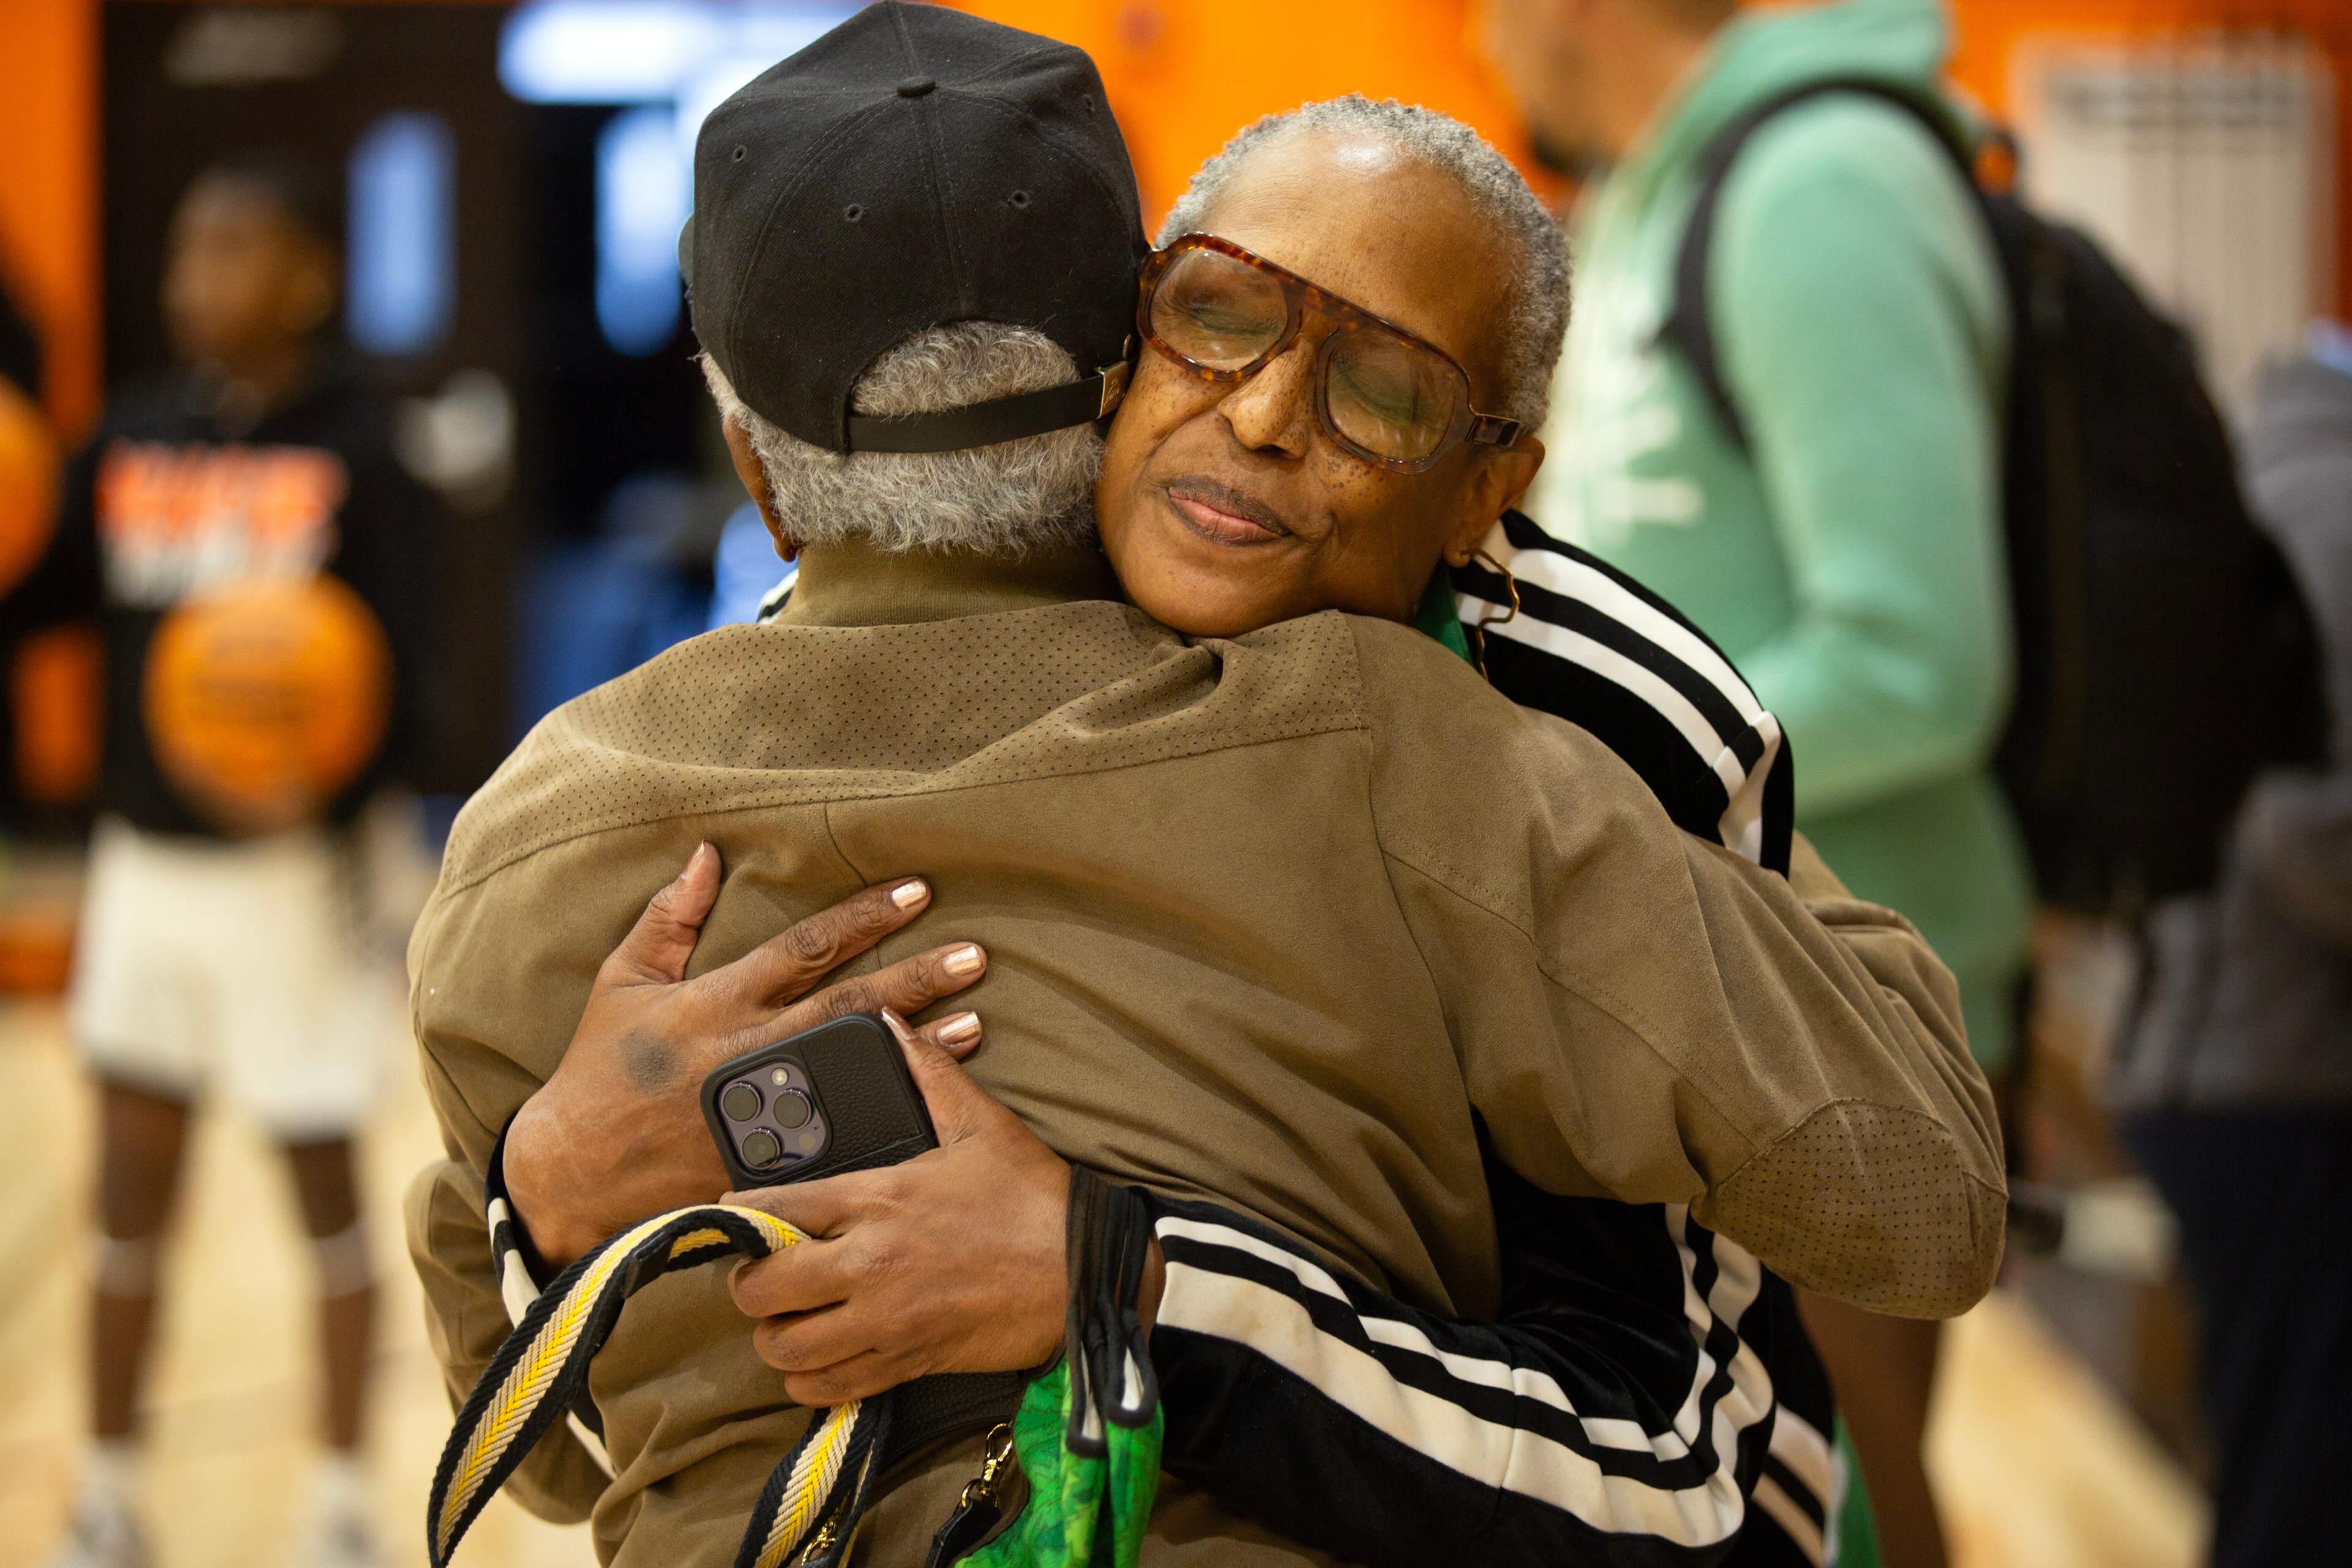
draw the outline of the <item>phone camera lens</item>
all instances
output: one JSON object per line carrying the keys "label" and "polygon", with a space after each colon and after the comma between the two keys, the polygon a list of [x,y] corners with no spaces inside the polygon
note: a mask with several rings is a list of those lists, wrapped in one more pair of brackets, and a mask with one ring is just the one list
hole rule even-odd
{"label": "phone camera lens", "polygon": [[775,1164],[783,1155],[782,1145],[776,1134],[764,1128],[757,1128],[745,1136],[740,1146],[740,1153],[746,1164],[753,1168],[762,1168]]}
{"label": "phone camera lens", "polygon": [[780,1126],[789,1130],[803,1127],[810,1119],[814,1110],[807,1096],[796,1090],[789,1090],[776,1095],[773,1104],[773,1118]]}
{"label": "phone camera lens", "polygon": [[736,1122],[748,1122],[758,1115],[762,1106],[761,1092],[750,1082],[738,1082],[729,1086],[720,1096],[720,1107],[730,1119]]}

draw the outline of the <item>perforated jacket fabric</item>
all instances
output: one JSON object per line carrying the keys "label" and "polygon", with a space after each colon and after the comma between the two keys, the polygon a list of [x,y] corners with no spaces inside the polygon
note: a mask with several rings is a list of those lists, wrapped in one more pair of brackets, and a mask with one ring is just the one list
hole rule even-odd
{"label": "perforated jacket fabric", "polygon": [[[440,1349],[454,1383],[468,1382],[502,1317],[478,1218],[480,1173],[499,1128],[555,1065],[603,957],[703,837],[723,852],[727,879],[695,964],[723,964],[786,924],[874,881],[920,871],[937,890],[927,920],[865,961],[885,963],[953,933],[989,948],[990,976],[967,998],[990,1022],[973,1072],[1057,1150],[1118,1178],[1241,1210],[1430,1311],[1491,1317],[1498,1270],[1473,1113],[1513,1168],[1558,1193],[1681,1204],[1791,1279],[1889,1312],[1953,1312],[1981,1295],[1999,1260],[2002,1185],[1989,1096],[1968,1058],[1951,981],[1901,918],[1814,883],[1811,909],[1780,878],[1675,830],[1637,777],[1580,730],[1502,700],[1459,661],[1407,628],[1327,613],[1234,640],[1189,643],[1123,604],[1038,592],[1050,560],[974,591],[848,554],[811,559],[783,622],[711,632],[551,715],[462,815],[412,951],[415,1020],[454,1165],[422,1180],[412,1210]],[[618,1479],[593,1497],[600,1548],[619,1562],[719,1561],[757,1481],[745,1445],[769,1452],[801,1424],[711,1272],[666,1280],[632,1304],[593,1380]],[[550,1507],[585,1502],[574,1455],[534,1459]],[[1302,1560],[1236,1523],[1216,1562]],[[1191,1498],[1184,1539],[1219,1539],[1222,1527]]]}

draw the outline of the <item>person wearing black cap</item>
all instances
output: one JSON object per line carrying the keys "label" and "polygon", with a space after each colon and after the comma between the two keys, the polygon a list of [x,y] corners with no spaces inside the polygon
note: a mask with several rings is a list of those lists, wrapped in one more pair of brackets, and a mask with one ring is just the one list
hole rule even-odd
{"label": "person wearing black cap", "polygon": [[[705,122],[695,157],[696,214],[680,235],[680,262],[702,347],[746,404],[803,442],[834,454],[961,452],[1090,423],[1111,409],[1125,380],[1135,279],[1145,252],[1131,169],[1096,71],[1082,51],[1005,28],[980,31],[890,5],[827,35],[723,103]],[[921,413],[854,404],[856,385],[883,354],[942,324],[979,321],[1035,332],[1060,348],[1085,374],[1045,386]]]}
{"label": "person wearing black cap", "polygon": [[[880,5],[754,83],[706,123],[697,162],[699,203],[683,257],[738,465],[803,560],[799,589],[775,624],[715,632],[552,715],[462,817],[414,948],[413,999],[428,1081],[454,1155],[412,1192],[412,1233],[453,1387],[468,1385],[500,1338],[495,1296],[649,1210],[639,1175],[688,1147],[656,1142],[714,1058],[684,1050],[698,1017],[749,1007],[730,1050],[771,1037],[780,998],[894,925],[870,906],[856,941],[813,921],[729,965],[788,916],[845,894],[906,912],[931,900],[976,942],[866,975],[865,1001],[948,994],[985,973],[991,1042],[972,1074],[1064,1157],[1181,1200],[1213,1198],[1424,1310],[1492,1315],[1497,1272],[1476,1128],[1548,1187],[1689,1207],[1693,1219],[1749,1235],[1776,1268],[1900,1311],[1946,1311],[1981,1293],[1998,1249],[1998,1162],[1948,1131],[1982,1120],[1939,1066],[1958,1048],[1933,990],[1902,988],[1933,964],[1891,916],[1849,909],[1825,928],[1768,872],[1683,838],[1638,781],[1595,743],[1507,705],[1437,644],[1390,622],[1314,615],[1230,640],[1187,643],[1123,603],[1085,538],[1096,413],[1117,392],[1118,361],[1053,295],[1073,267],[1115,269],[1125,317],[1141,250],[1123,155],[1082,55],[940,9]],[[664,1281],[660,1312],[625,1316],[595,1391],[604,1442],[552,1434],[523,1470],[525,1495],[555,1511],[593,1505],[616,1563],[730,1557],[766,1468],[806,1423],[707,1270]],[[1057,1212],[1045,1246],[1001,1129],[947,1122],[929,1169],[1006,1196],[992,1241],[1066,1296]],[[1167,1489],[1147,1561],[1313,1561],[1181,1488]],[[909,1563],[970,1469],[970,1446],[909,1460],[873,1521],[872,1561]],[[979,248],[1017,214],[1087,223],[1108,184],[1121,215],[1118,266],[1047,245],[1028,274],[987,273]],[[961,1372],[1031,1367],[1059,1343],[1031,1312],[970,1323]],[[1900,1140],[1918,1203],[1898,1237],[1867,1216],[1891,1150],[1856,1104],[1942,1132]],[[896,310],[900,276],[935,303],[872,342],[833,317]],[[1493,765],[1496,795],[1465,821],[1445,763],[1475,754]],[[840,237],[901,203],[928,215],[879,251]],[[1836,1228],[1785,1223],[1790,1194],[1865,1217]],[[784,285],[803,242],[837,258],[824,275]],[[918,1057],[927,1092],[959,1080],[943,1052]],[[622,899],[656,898],[621,950]],[[932,1026],[967,1049],[978,1032],[961,1014]],[[728,177],[781,148],[783,175]]]}

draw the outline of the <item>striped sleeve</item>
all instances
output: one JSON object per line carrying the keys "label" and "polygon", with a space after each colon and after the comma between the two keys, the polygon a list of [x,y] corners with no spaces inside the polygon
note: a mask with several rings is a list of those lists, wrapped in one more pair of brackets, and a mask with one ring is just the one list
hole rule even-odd
{"label": "striped sleeve", "polygon": [[1722,651],[1671,605],[1599,558],[1553,538],[1518,512],[1507,512],[1486,540],[1485,557],[1452,573],[1463,623],[1481,632],[1490,683],[1511,700],[1577,724],[1601,740],[1643,777],[1678,826],[1786,874],[1793,828],[1792,764],[1781,728]]}
{"label": "striped sleeve", "polygon": [[[1168,1420],[1166,1467],[1229,1507],[1295,1540],[1378,1567],[1453,1561],[1500,1564],[1577,1563],[1661,1568],[1752,1560],[1819,1563],[1831,1486],[1827,1443],[1803,1444],[1804,1419],[1777,1420],[1773,1362],[1787,1356],[1794,1311],[1785,1285],[1678,1208],[1545,1197],[1536,1271],[1512,1278],[1507,1248],[1507,1290],[1520,1296],[1493,1325],[1422,1312],[1324,1266],[1275,1233],[1206,1205],[1162,1202],[1156,1218],[1168,1279],[1151,1343]],[[1764,1510],[1786,1500],[1792,1530],[1748,1528],[1751,1492]],[[1784,1555],[1756,1557],[1767,1533]]]}

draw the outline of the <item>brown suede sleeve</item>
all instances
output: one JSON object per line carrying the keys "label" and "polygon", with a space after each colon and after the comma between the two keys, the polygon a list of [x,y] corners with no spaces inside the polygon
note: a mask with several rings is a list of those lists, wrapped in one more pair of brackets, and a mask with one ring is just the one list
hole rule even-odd
{"label": "brown suede sleeve", "polygon": [[1796,884],[1671,826],[1640,779],[1583,731],[1529,711],[1498,732],[1492,695],[1435,660],[1406,631],[1358,622],[1375,731],[1374,809],[1399,899],[1443,995],[1475,1103],[1512,1167],[1556,1191],[1679,1203],[1798,1284],[1886,1313],[1936,1317],[1963,1311],[1989,1289],[2000,1259],[2005,1187],[1990,1091],[1968,1055],[1954,981],[1901,916],[1848,898],[1809,848],[1800,852]]}

